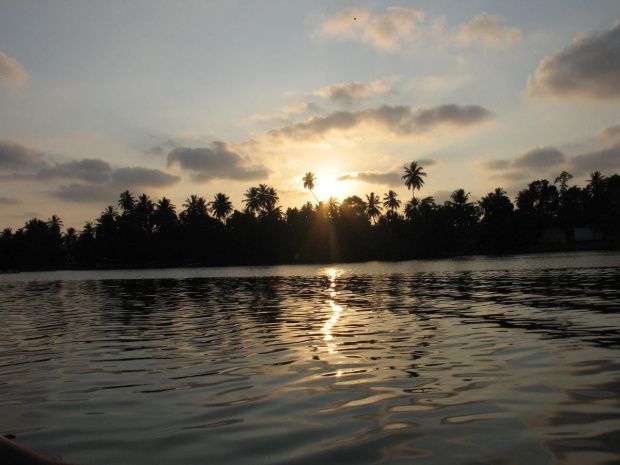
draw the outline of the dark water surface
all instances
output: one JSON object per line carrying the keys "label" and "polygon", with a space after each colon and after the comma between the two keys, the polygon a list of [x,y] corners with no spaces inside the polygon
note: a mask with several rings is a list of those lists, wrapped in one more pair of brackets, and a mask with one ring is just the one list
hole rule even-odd
{"label": "dark water surface", "polygon": [[35,273],[0,276],[0,434],[14,434],[20,443],[57,458],[88,464],[186,464],[405,463],[574,464],[619,463],[620,451],[620,253],[572,254],[502,258],[306,267]]}

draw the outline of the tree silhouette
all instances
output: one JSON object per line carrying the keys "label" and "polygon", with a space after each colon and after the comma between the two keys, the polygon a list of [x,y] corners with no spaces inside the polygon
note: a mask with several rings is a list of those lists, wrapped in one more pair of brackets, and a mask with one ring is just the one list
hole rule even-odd
{"label": "tree silhouette", "polygon": [[401,178],[405,180],[405,184],[407,188],[412,190],[412,195],[415,199],[415,189],[420,190],[424,183],[423,177],[426,177],[426,173],[422,171],[423,169],[416,161],[412,161],[409,167],[405,166],[405,174]]}
{"label": "tree silhouette", "polygon": [[127,215],[132,213],[134,209],[135,201],[134,195],[127,190],[120,194],[120,197],[118,203],[119,208],[123,211],[123,215]]}
{"label": "tree silhouette", "polygon": [[316,196],[313,191],[315,184],[316,178],[313,172],[307,172],[302,179],[303,181],[303,187],[306,189],[310,190],[316,201],[319,202],[318,198]]}
{"label": "tree silhouette", "polygon": [[245,211],[253,216],[260,210],[261,206],[261,201],[259,193],[259,188],[255,187],[251,187],[243,194],[245,198],[242,202],[246,204]]}
{"label": "tree silhouette", "polygon": [[233,208],[228,196],[222,193],[217,193],[214,197],[213,201],[209,202],[209,211],[219,220],[226,222],[226,218],[233,212]]}
{"label": "tree silhouette", "polygon": [[383,207],[393,212],[397,211],[400,207],[401,201],[397,199],[397,194],[394,190],[389,190],[387,194],[384,197]]}
{"label": "tree silhouette", "polygon": [[63,226],[62,220],[56,215],[52,215],[46,223],[48,229],[52,236],[56,239],[60,239],[61,235],[61,230]]}
{"label": "tree silhouette", "polygon": [[374,194],[374,192],[369,193],[371,194],[366,195],[366,207],[364,212],[371,220],[376,223],[377,218],[381,216],[381,212],[382,208],[380,204],[380,198]]}

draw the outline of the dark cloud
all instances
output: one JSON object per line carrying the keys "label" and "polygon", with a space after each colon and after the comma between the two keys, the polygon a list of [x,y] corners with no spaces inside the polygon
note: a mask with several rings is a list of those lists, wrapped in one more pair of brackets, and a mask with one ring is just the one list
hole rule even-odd
{"label": "dark cloud", "polygon": [[620,142],[618,142],[609,147],[602,150],[581,154],[574,157],[571,160],[572,169],[581,173],[585,173],[595,171],[612,170],[620,169]]}
{"label": "dark cloud", "polygon": [[268,175],[268,169],[261,165],[249,165],[247,160],[242,157],[224,142],[213,142],[211,148],[191,148],[179,147],[172,150],[168,155],[168,167],[177,164],[183,169],[190,171],[192,179],[197,182],[206,182],[212,179],[251,180],[265,179]]}
{"label": "dark cloud", "polygon": [[70,203],[88,204],[93,203],[99,204],[104,203],[114,203],[118,195],[118,189],[108,184],[98,185],[87,185],[74,183],[66,186],[61,186],[54,191],[48,192],[51,196]]}
{"label": "dark cloud", "polygon": [[355,174],[347,174],[337,178],[338,181],[359,181],[372,184],[386,185],[392,187],[402,185],[401,173],[391,171],[389,172],[367,171],[365,172],[359,172]]}
{"label": "dark cloud", "polygon": [[515,158],[512,165],[517,168],[530,168],[537,169],[546,168],[559,165],[565,162],[565,158],[564,154],[555,148],[551,147],[537,147],[527,151]]}
{"label": "dark cloud", "polygon": [[158,169],[154,169],[142,167],[129,167],[116,170],[112,176],[112,182],[117,185],[126,186],[157,187],[167,187],[179,183],[182,179],[180,176],[169,174]]}
{"label": "dark cloud", "polygon": [[35,176],[36,178],[43,179],[63,178],[68,179],[75,179],[94,182],[104,182],[109,179],[112,169],[109,163],[101,159],[82,159],[59,163],[52,166],[41,169]]}
{"label": "dark cloud", "polygon": [[604,101],[620,99],[620,21],[611,28],[599,34],[578,37],[565,49],[551,56],[544,58],[540,63],[533,76],[529,77],[526,90],[526,95],[534,97],[548,98],[577,98]]}
{"label": "dark cloud", "polygon": [[442,161],[438,159],[421,159],[417,160],[418,165],[422,166],[423,167],[429,167],[437,165],[442,163]]}
{"label": "dark cloud", "polygon": [[599,137],[606,139],[613,139],[620,138],[620,124],[614,126],[602,128],[598,132]]}
{"label": "dark cloud", "polygon": [[167,139],[161,143],[152,147],[146,151],[147,154],[154,155],[163,155],[167,153],[172,149],[178,147],[177,143],[171,139]]}
{"label": "dark cloud", "polygon": [[508,169],[511,165],[511,160],[500,159],[498,160],[490,160],[486,162],[483,163],[483,167],[488,170],[497,171],[502,171]]}
{"label": "dark cloud", "polygon": [[20,199],[5,197],[0,197],[0,205],[15,205],[21,203],[21,201]]}
{"label": "dark cloud", "polygon": [[37,150],[7,139],[0,139],[0,170],[5,169],[28,169],[37,166],[42,162],[43,153]]}
{"label": "dark cloud", "polygon": [[466,127],[489,120],[492,116],[492,112],[483,107],[475,105],[464,105],[448,104],[430,108],[412,108],[408,106],[384,106],[357,111],[338,111],[322,116],[315,116],[307,120],[271,130],[268,134],[275,138],[283,138],[301,141],[315,141],[333,131],[347,131],[363,124],[369,124],[381,129],[392,135],[404,137],[428,132],[438,126]]}

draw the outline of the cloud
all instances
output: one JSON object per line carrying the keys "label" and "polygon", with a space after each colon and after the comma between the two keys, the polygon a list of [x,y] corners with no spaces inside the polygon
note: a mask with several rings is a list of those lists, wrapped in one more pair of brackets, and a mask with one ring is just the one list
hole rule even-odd
{"label": "cloud", "polygon": [[269,115],[255,114],[251,116],[251,119],[257,121],[271,121],[276,120],[285,121],[289,119],[292,115],[296,115],[308,113],[317,112],[321,110],[319,106],[310,102],[300,102],[283,107],[281,112],[279,113]]}
{"label": "cloud", "polygon": [[565,158],[564,154],[555,148],[551,147],[536,147],[525,152],[514,159],[512,166],[516,168],[522,168],[543,169],[559,165],[565,162]]}
{"label": "cloud", "polygon": [[109,202],[115,199],[118,194],[117,190],[108,184],[100,185],[87,185],[74,183],[67,186],[60,186],[55,190],[48,193],[52,196],[69,203],[89,204],[90,203],[100,203]]}
{"label": "cloud", "polygon": [[52,179],[57,178],[76,179],[93,182],[103,182],[109,179],[112,169],[110,165],[107,161],[100,159],[86,159],[74,160],[68,162],[56,163],[55,165],[41,169],[35,176],[37,179]]}
{"label": "cloud", "polygon": [[321,29],[321,34],[340,38],[367,42],[379,50],[390,51],[396,51],[404,45],[418,40],[422,35],[418,24],[424,21],[424,13],[417,10],[398,7],[388,7],[385,15],[375,16],[367,9],[348,9],[335,14],[323,22]]}
{"label": "cloud", "polygon": [[393,171],[386,172],[374,171],[366,171],[364,172],[350,173],[337,178],[337,181],[359,181],[371,184],[387,185],[391,187],[400,186],[402,183],[401,174]]}
{"label": "cloud", "polygon": [[7,169],[19,169],[30,168],[41,163],[43,159],[43,153],[36,149],[28,147],[24,145],[8,139],[4,139],[0,138],[0,170]]}
{"label": "cloud", "polygon": [[169,150],[177,147],[178,145],[176,142],[169,138],[168,139],[159,144],[152,147],[146,151],[147,154],[154,155],[162,155],[169,152]]}
{"label": "cloud", "polygon": [[465,127],[485,122],[492,118],[492,112],[483,107],[475,105],[464,105],[449,104],[428,108],[414,108],[407,106],[390,106],[384,105],[379,107],[356,111],[337,111],[327,115],[315,116],[307,120],[271,130],[267,134],[276,139],[288,139],[306,142],[314,142],[334,131],[349,131],[363,124],[377,127],[392,135],[403,137],[425,133],[439,126]]}
{"label": "cloud", "polygon": [[376,94],[384,93],[392,89],[395,83],[399,81],[399,77],[394,76],[380,78],[370,83],[356,82],[334,84],[315,91],[314,95],[330,99],[333,101],[349,105],[356,100],[370,97]]}
{"label": "cloud", "polygon": [[[157,169],[153,169],[142,167],[128,167],[115,170],[111,170],[105,180],[101,178],[88,184],[76,183],[61,186],[49,192],[51,196],[70,203],[83,203],[81,204],[108,202],[112,199],[115,199],[120,191],[127,189],[132,189],[144,187],[160,188],[167,187],[179,183],[182,179],[180,176],[172,175]],[[85,180],[84,175],[80,179]]]}
{"label": "cloud", "polygon": [[170,186],[181,182],[182,178],[179,176],[166,173],[158,169],[154,169],[142,167],[125,167],[115,171],[112,176],[112,181],[115,185],[126,186],[156,187],[157,188]]}
{"label": "cloud", "polygon": [[247,160],[234,151],[230,145],[224,142],[212,142],[212,148],[191,148],[179,147],[172,150],[168,155],[168,166],[178,164],[181,169],[190,171],[192,179],[196,182],[207,182],[213,179],[252,180],[265,179],[268,175],[268,169],[261,165],[249,165]]}
{"label": "cloud", "polygon": [[577,37],[572,44],[561,51],[542,60],[535,72],[528,79],[525,95],[529,97],[540,98],[582,99],[594,101],[610,101],[620,99],[620,20],[610,29],[598,34]]}
{"label": "cloud", "polygon": [[502,171],[511,168],[511,161],[504,159],[499,159],[497,160],[491,160],[487,161],[482,164],[483,168],[488,170],[495,171]]}
{"label": "cloud", "polygon": [[598,131],[598,135],[600,138],[607,139],[615,139],[620,137],[620,124],[614,126],[602,128]]}
{"label": "cloud", "polygon": [[30,77],[29,75],[17,60],[6,55],[0,51],[0,83],[8,90],[12,92],[19,92],[25,87]]}
{"label": "cloud", "polygon": [[418,159],[417,162],[419,166],[426,167],[434,166],[436,165],[443,164],[442,160],[438,159]]}
{"label": "cloud", "polygon": [[620,142],[617,142],[610,147],[597,151],[581,154],[574,157],[571,160],[572,169],[585,173],[598,170],[600,171],[607,170],[615,170],[620,168]]}
{"label": "cloud", "polygon": [[461,25],[457,36],[457,40],[459,44],[467,46],[478,46],[486,48],[501,49],[522,41],[522,33],[520,29],[516,27],[510,27],[504,24],[501,18],[483,13],[477,16],[469,22]]}
{"label": "cloud", "polygon": [[5,197],[0,196],[0,205],[14,205],[22,203],[20,199]]}

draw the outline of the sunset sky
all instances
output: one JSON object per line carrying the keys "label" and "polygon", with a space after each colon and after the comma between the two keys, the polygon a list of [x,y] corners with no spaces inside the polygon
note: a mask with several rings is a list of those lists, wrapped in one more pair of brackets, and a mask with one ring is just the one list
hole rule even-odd
{"label": "sunset sky", "polygon": [[620,173],[620,1],[419,1],[402,3],[292,0],[272,1],[154,1],[0,0],[0,228],[19,228],[32,216],[45,220],[55,213],[76,230],[96,218],[106,205],[116,205],[120,192],[147,193],[154,202],[163,196],[171,198],[179,213],[191,193],[211,200],[218,191],[229,195],[235,208],[242,209],[242,194],[248,187],[264,183],[277,188],[284,209],[315,200],[302,184],[304,172],[313,171],[317,178],[316,196],[321,200],[396,190],[404,202],[412,195],[401,180],[403,165],[417,159],[429,176],[418,195],[442,202],[457,188],[464,188],[472,201],[501,186],[513,197],[533,179],[553,179],[565,169],[574,175],[573,183],[584,186],[590,172]]}

